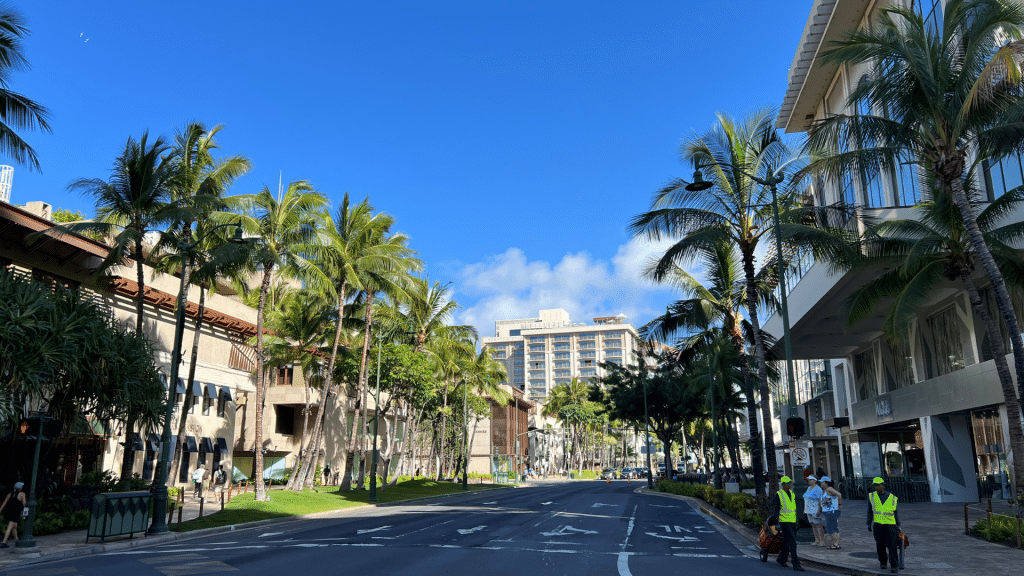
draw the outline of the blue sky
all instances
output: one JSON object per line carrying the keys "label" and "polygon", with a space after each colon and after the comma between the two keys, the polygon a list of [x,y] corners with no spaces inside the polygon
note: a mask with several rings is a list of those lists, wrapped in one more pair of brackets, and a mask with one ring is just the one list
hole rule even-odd
{"label": "blue sky", "polygon": [[224,153],[250,156],[255,170],[238,181],[232,193],[252,193],[279,180],[309,180],[337,205],[345,190],[392,214],[426,264],[431,278],[449,282],[462,309],[458,318],[491,336],[495,319],[535,316],[538,308],[565,307],[577,321],[624,312],[639,326],[662,311],[673,295],[637,278],[646,259],[659,248],[632,241],[624,230],[630,217],[647,208],[652,192],[671,177],[690,174],[676,154],[681,139],[712,125],[716,110],[739,116],[762,106],[777,106],[784,96],[788,69],[812,4],[810,0],[678,0],[674,2],[346,2],[334,1],[92,2],[14,1],[32,31],[25,48],[33,70],[14,75],[10,86],[51,109],[53,134],[24,133],[41,158],[42,174],[16,165],[12,203],[39,200],[92,215],[91,201],[66,191],[67,183],[79,177],[105,177],[124,141],[145,131],[170,136],[190,120],[226,125],[219,138]]}

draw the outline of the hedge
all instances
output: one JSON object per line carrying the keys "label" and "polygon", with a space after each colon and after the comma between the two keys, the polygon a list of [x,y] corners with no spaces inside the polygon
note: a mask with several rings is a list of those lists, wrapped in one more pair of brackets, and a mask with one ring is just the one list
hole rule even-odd
{"label": "hedge", "polygon": [[701,499],[707,502],[748,526],[758,529],[766,520],[766,516],[758,507],[754,496],[744,493],[728,493],[723,489],[716,489],[712,486],[708,485],[679,483],[668,480],[662,480],[655,485],[658,491]]}

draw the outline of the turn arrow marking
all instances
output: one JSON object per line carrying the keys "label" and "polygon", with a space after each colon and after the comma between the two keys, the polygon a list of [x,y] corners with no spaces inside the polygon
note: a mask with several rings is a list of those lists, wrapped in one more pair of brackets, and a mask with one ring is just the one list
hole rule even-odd
{"label": "turn arrow marking", "polygon": [[370,529],[362,529],[357,531],[357,534],[361,534],[370,533],[378,531],[385,530],[390,528],[390,526],[383,526],[378,528]]}
{"label": "turn arrow marking", "polygon": [[549,532],[542,532],[541,535],[548,536],[562,536],[580,534],[596,534],[599,532],[592,530],[580,529],[572,527],[571,525],[566,525],[568,526],[560,527],[557,531]]}
{"label": "turn arrow marking", "polygon": [[469,534],[485,529],[487,525],[483,525],[468,529],[458,529],[457,531],[461,534],[466,535],[464,534]]}
{"label": "turn arrow marking", "polygon": [[646,534],[653,537],[660,538],[669,539],[682,542],[699,541],[699,538],[696,537],[686,536],[679,537],[662,535],[657,533],[647,532]]}

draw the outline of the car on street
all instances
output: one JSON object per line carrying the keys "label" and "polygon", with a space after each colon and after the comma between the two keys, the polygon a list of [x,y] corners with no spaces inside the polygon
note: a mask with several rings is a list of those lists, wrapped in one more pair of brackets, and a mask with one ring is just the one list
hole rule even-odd
{"label": "car on street", "polygon": [[650,473],[650,469],[646,467],[642,467],[639,471],[641,475],[639,476],[642,478],[646,478],[648,477]]}
{"label": "car on street", "polygon": [[617,478],[617,470],[608,468],[603,470],[600,477],[603,480],[609,480]]}
{"label": "car on street", "polygon": [[638,478],[634,468],[625,467],[621,470],[620,474],[620,478],[625,479],[633,479]]}

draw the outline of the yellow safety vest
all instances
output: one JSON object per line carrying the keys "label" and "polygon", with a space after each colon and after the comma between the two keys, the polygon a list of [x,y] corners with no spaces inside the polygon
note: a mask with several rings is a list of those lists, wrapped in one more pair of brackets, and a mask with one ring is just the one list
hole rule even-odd
{"label": "yellow safety vest", "polygon": [[785,490],[779,490],[778,493],[780,500],[779,522],[797,523],[797,520],[795,498],[795,494],[787,494]]}
{"label": "yellow safety vest", "polygon": [[873,519],[874,523],[886,525],[896,525],[895,514],[897,503],[897,498],[891,493],[885,503],[882,502],[877,492],[873,492],[870,497],[871,504],[873,512]]}

